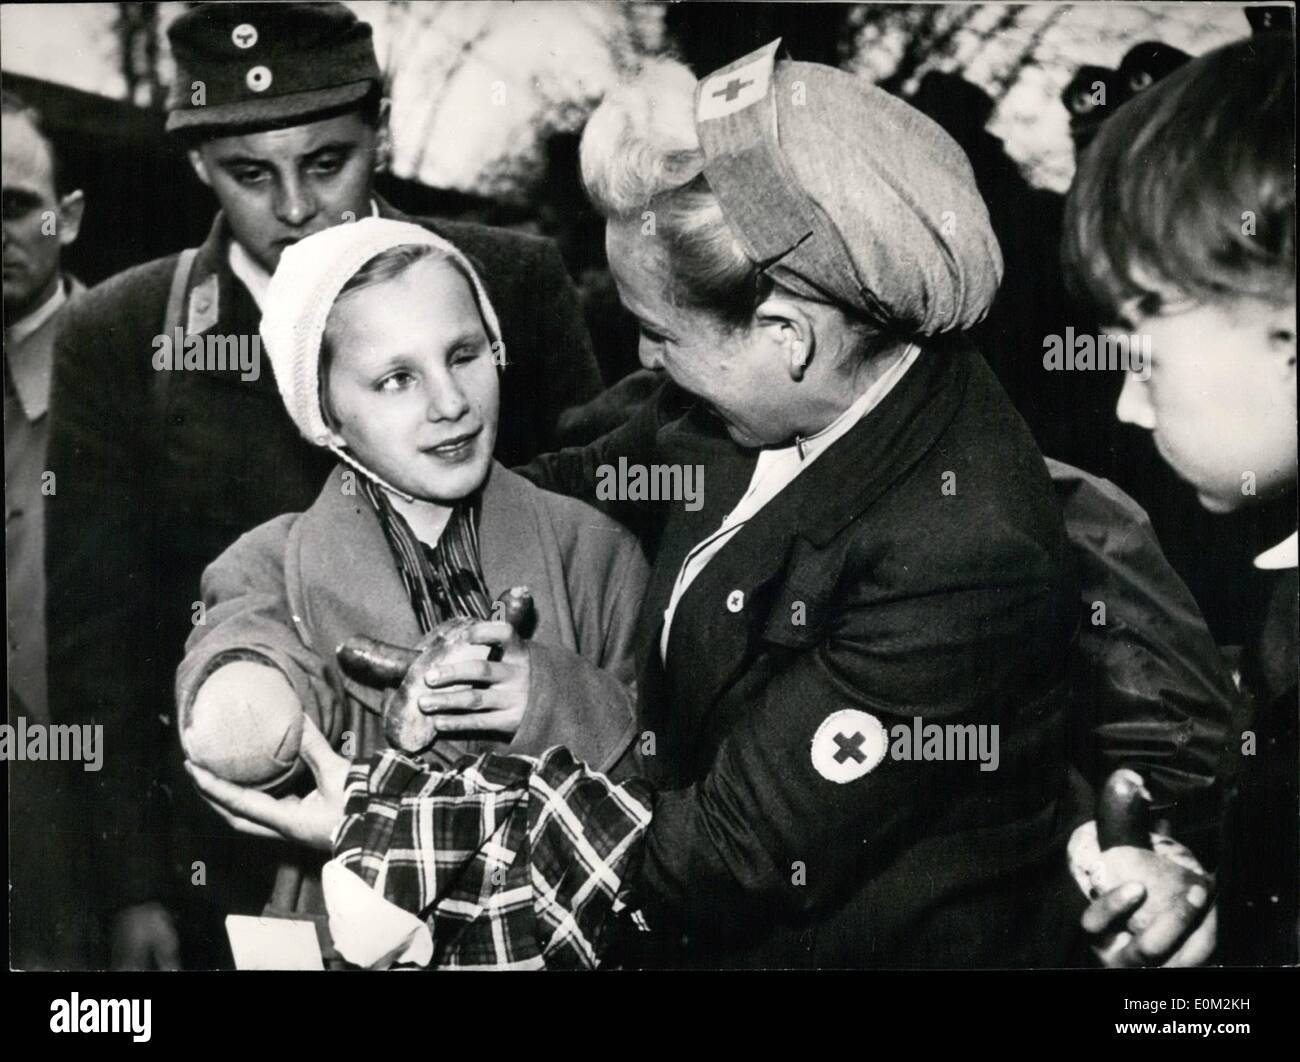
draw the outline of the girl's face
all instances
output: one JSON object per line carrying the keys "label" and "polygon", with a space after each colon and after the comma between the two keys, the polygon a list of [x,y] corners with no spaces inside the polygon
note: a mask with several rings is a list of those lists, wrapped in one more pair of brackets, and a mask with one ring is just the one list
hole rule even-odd
{"label": "girl's face", "polygon": [[468,281],[447,261],[426,258],[413,264],[396,277],[363,288],[342,298],[332,311],[327,329],[333,355],[327,381],[329,404],[339,425],[332,442],[347,447],[359,462],[397,488],[419,499],[447,504],[464,498],[483,486],[490,467],[497,429],[499,387],[495,355]]}

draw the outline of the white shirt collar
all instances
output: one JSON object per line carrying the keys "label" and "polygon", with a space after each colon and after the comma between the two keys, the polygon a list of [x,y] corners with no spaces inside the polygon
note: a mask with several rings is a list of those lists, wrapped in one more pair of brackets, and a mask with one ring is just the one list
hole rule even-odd
{"label": "white shirt collar", "polygon": [[1289,537],[1257,556],[1254,562],[1255,567],[1264,570],[1283,570],[1297,568],[1298,564],[1297,554],[1298,550],[1298,532],[1293,532]]}
{"label": "white shirt collar", "polygon": [[38,330],[54,316],[67,300],[68,297],[64,280],[61,276],[59,281],[50,297],[36,309],[13,323],[6,330],[8,343],[20,343]]}
{"label": "white shirt collar", "polygon": [[850,430],[883,400],[912,365],[921,352],[917,344],[909,344],[892,365],[849,407],[825,428],[813,435],[798,440],[794,446],[785,449],[795,451],[806,462],[819,455]]}
{"label": "white shirt collar", "polygon": [[271,275],[252,258],[239,242],[232,240],[229,245],[228,254],[228,263],[236,278],[240,280],[253,298],[259,310],[262,310]]}
{"label": "white shirt collar", "polygon": [[[240,243],[232,239],[229,244],[228,255],[228,262],[233,273],[245,286],[254,300],[259,310],[262,310],[266,292],[269,286],[271,275],[252,258]],[[377,201],[373,197],[370,201],[371,217],[379,217],[379,207]]]}

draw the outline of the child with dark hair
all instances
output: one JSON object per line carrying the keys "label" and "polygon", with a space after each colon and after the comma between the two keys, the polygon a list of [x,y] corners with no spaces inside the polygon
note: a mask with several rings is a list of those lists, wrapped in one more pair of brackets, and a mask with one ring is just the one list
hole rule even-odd
{"label": "child with dark hair", "polygon": [[[1084,154],[1067,204],[1064,258],[1068,279],[1118,330],[1151,336],[1150,374],[1129,374],[1116,409],[1120,419],[1153,432],[1158,452],[1195,489],[1203,506],[1219,514],[1295,492],[1297,467],[1295,302],[1294,41],[1289,34],[1264,34],[1216,50],[1184,66],[1115,112]],[[1297,603],[1297,538],[1295,534],[1256,558],[1261,594],[1254,637],[1243,647],[1238,678],[1254,713],[1232,737],[1222,772],[1231,781],[1219,865],[1219,961],[1234,963],[1294,963],[1297,949]],[[1121,886],[1097,901],[1084,924],[1119,928],[1142,901],[1141,891]],[[1159,961],[1179,946],[1171,935],[1158,954],[1138,955],[1138,960]],[[1211,909],[1188,907],[1185,934]]]}

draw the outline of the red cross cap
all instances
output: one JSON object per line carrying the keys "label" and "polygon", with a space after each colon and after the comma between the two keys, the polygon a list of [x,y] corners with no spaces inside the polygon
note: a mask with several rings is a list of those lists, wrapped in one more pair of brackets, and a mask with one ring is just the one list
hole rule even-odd
{"label": "red cross cap", "polygon": [[697,92],[697,122],[720,118],[748,107],[767,96],[774,66],[777,41],[764,48],[758,57],[739,66],[728,68],[707,78]]}
{"label": "red cross cap", "polygon": [[881,763],[888,749],[888,736],[884,727],[876,717],[857,709],[843,709],[831,713],[819,726],[811,744],[811,757],[813,766],[822,777],[837,784],[843,784],[864,776]]}

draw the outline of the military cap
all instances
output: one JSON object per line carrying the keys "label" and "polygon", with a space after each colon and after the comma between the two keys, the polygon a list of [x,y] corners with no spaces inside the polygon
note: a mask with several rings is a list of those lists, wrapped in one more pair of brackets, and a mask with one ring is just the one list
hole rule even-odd
{"label": "military cap", "polygon": [[203,3],[176,19],[168,33],[177,70],[168,102],[167,130],[254,126],[301,118],[361,100],[381,82],[370,27],[341,3]]}

